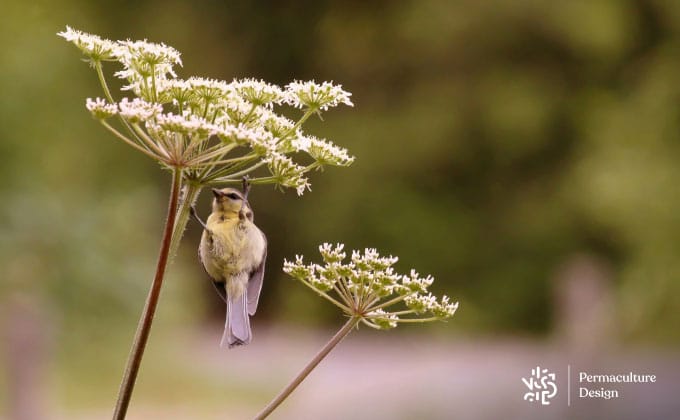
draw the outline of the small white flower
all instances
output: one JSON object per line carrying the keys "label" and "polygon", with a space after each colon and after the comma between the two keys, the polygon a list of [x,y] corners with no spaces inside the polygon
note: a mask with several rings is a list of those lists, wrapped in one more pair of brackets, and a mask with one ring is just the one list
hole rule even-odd
{"label": "small white flower", "polygon": [[344,91],[341,85],[334,85],[329,82],[324,82],[320,85],[312,81],[303,82],[301,81],[294,81],[286,86],[286,98],[285,100],[288,104],[297,108],[306,108],[316,110],[326,110],[330,107],[334,107],[340,104],[344,104],[348,106],[354,106],[350,99],[351,93]]}
{"label": "small white flower", "polygon": [[283,271],[288,274],[297,279],[303,281],[309,281],[315,278],[315,271],[313,265],[308,266],[304,264],[302,256],[296,255],[296,262],[291,262],[284,259],[284,264]]}
{"label": "small white flower", "polygon": [[231,123],[236,124],[240,123],[250,125],[254,123],[259,123],[262,112],[262,108],[254,105],[250,103],[238,96],[237,96],[221,102],[220,105],[223,109]]}
{"label": "small white flower", "polygon": [[118,113],[118,107],[116,104],[112,104],[101,98],[92,99],[87,97],[86,102],[86,107],[92,114],[95,118],[102,119],[110,118]]}
{"label": "small white flower", "polygon": [[291,159],[284,155],[277,152],[275,152],[264,158],[265,161],[268,165],[271,173],[278,184],[287,187],[295,188],[298,195],[302,195],[306,189],[311,189],[307,178],[303,176],[304,172],[304,168],[294,163]]}
{"label": "small white flower", "polygon": [[206,137],[210,135],[216,130],[215,126],[209,123],[204,119],[191,114],[185,115],[175,115],[171,113],[166,114],[160,114],[156,116],[155,124],[161,129],[166,131],[184,134],[189,136],[196,135],[200,137]]}
{"label": "small white flower", "polygon": [[328,141],[319,139],[313,136],[304,136],[300,135],[292,142],[298,151],[302,150],[306,152],[319,163],[323,165],[348,166],[354,161],[354,157],[349,155],[347,150],[339,147]]}
{"label": "small white flower", "polygon": [[[266,130],[272,133],[273,136],[280,139],[285,140],[292,136],[295,125],[293,121],[270,110],[264,109],[260,115],[260,121]],[[293,149],[280,152],[287,153],[294,151]]]}
{"label": "small white flower", "polygon": [[195,96],[201,99],[205,103],[215,103],[219,100],[234,100],[235,89],[229,84],[221,80],[197,77],[191,77],[186,82],[189,88],[194,92]]}
{"label": "small white flower", "polygon": [[415,270],[411,270],[409,276],[403,276],[402,280],[402,284],[411,290],[415,292],[423,292],[433,283],[434,279],[430,276],[424,277],[426,278],[421,278]]}
{"label": "small white flower", "polygon": [[249,142],[252,149],[258,156],[268,156],[274,153],[277,153],[276,139],[272,135],[272,134],[260,128],[255,130],[250,130],[253,135],[249,138]]}
{"label": "small white flower", "polygon": [[296,137],[290,141],[290,145],[293,151],[300,152],[300,151],[308,153],[309,149],[311,145],[311,136],[306,136],[299,132],[298,132]]}
{"label": "small white flower", "polygon": [[425,295],[416,294],[407,296],[404,300],[405,304],[417,314],[427,312],[439,307],[437,303],[436,298],[431,294]]}
{"label": "small white flower", "polygon": [[119,102],[120,115],[124,118],[133,123],[138,123],[147,121],[159,114],[163,112],[162,105],[148,102],[140,98],[134,98],[131,102],[128,98],[124,98]]}
{"label": "small white flower", "polygon": [[71,27],[67,26],[65,31],[57,33],[57,35],[62,37],[69,42],[71,42],[87,56],[91,58],[94,61],[110,60],[116,57],[118,53],[119,45],[116,43],[107,39],[103,39],[99,36],[72,29]]}
{"label": "small white flower", "polygon": [[383,309],[379,309],[368,313],[367,316],[373,323],[381,329],[391,329],[396,327],[399,320],[398,316],[392,313],[386,313]]}
{"label": "small white flower", "polygon": [[343,250],[345,244],[337,243],[334,248],[330,243],[325,243],[319,246],[319,251],[323,258],[326,263],[337,263],[345,259],[346,254]]}
{"label": "small white flower", "polygon": [[165,102],[172,102],[172,103],[183,107],[187,104],[193,101],[197,97],[196,93],[188,81],[179,79],[162,79],[158,81],[157,88],[159,99]]}
{"label": "small white flower", "polygon": [[459,306],[458,302],[450,302],[448,296],[444,295],[441,300],[441,301],[437,307],[433,309],[433,314],[443,318],[452,317],[455,313]]}
{"label": "small white flower", "polygon": [[[432,282],[432,277],[421,278],[413,269],[408,277],[396,274],[391,266],[397,262],[398,258],[391,256],[387,257],[381,256],[375,248],[367,248],[360,252],[355,250],[351,252],[351,261],[347,263],[343,262],[346,257],[343,244],[332,245],[327,242],[318,247],[324,264],[304,264],[302,257],[296,255],[296,263],[284,263],[284,272],[305,283],[327,299],[333,302],[350,316],[359,317],[366,324],[372,327],[382,329],[394,328],[400,322],[425,322],[445,319],[453,316],[459,303],[451,303],[446,295],[438,302],[435,296],[427,292],[427,288]],[[389,312],[385,309],[397,304],[405,305],[407,309]],[[416,284],[418,291],[404,285],[403,280],[410,284]],[[337,295],[337,300],[328,293]]]}
{"label": "small white flower", "polygon": [[117,41],[121,48],[117,49],[117,59],[124,65],[126,70],[117,73],[118,77],[129,79],[147,78],[154,77],[164,78],[168,74],[177,77],[172,67],[175,65],[182,65],[179,51],[162,43],[152,43],[145,40],[141,41]]}
{"label": "small white flower", "polygon": [[324,276],[314,277],[310,278],[310,282],[313,287],[320,291],[325,292],[332,290],[335,283],[335,281]]}
{"label": "small white flower", "polygon": [[284,98],[284,92],[279,86],[267,83],[263,80],[249,79],[242,79],[240,80],[233,80],[232,85],[238,94],[245,100],[255,105],[261,106],[263,105],[270,106],[274,103],[281,103]]}
{"label": "small white flower", "polygon": [[223,120],[214,125],[215,130],[214,134],[218,136],[223,142],[228,143],[232,142],[241,145],[250,145],[255,144],[264,146],[266,142],[265,140],[269,134],[260,129],[251,129],[242,124],[234,125]]}
{"label": "small white flower", "polygon": [[385,257],[381,257],[375,248],[366,248],[363,254],[356,250],[352,252],[352,256],[351,258],[356,267],[363,270],[377,270],[382,271],[396,263],[399,259],[393,256]]}

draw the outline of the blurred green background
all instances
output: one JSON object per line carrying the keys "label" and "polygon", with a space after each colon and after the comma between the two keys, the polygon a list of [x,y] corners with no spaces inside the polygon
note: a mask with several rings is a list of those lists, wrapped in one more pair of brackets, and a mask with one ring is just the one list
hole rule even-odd
{"label": "blurred green background", "polygon": [[[312,175],[312,191],[301,197],[262,186],[251,193],[257,222],[269,237],[268,273],[254,329],[296,327],[329,330],[341,321],[335,309],[281,274],[282,260],[300,253],[315,259],[318,243],[343,241],[349,249],[371,247],[400,257],[399,271],[414,269],[437,278],[433,290],[460,300],[460,311],[451,322],[426,327],[436,337],[555,337],[571,318],[569,266],[595,271],[596,304],[607,301],[606,332],[618,343],[677,349],[680,339],[680,211],[680,72],[680,6],[673,0],[475,1],[198,1],[121,1],[113,2],[4,0],[0,30],[0,197],[0,300],[7,331],[14,317],[35,316],[58,391],[55,399],[69,407],[82,405],[83,394],[106,406],[112,398],[153,271],[165,209],[169,175],[103,130],[84,109],[85,97],[101,96],[95,74],[81,59],[80,52],[55,35],[67,25],[111,39],[147,39],[176,47],[184,55],[179,77],[195,75],[223,79],[254,77],[283,85],[294,79],[333,80],[352,93],[355,107],[335,109],[307,125],[307,131],[348,148],[358,158],[350,168],[332,168]],[[218,341],[224,312],[195,258],[200,230],[192,222],[166,282],[151,342],[171,343],[179,332],[210,328],[209,340]],[[77,385],[95,377],[103,388],[87,391]],[[209,198],[204,194],[199,203],[200,213],[207,214]],[[419,327],[406,327],[393,334],[423,333]],[[153,367],[141,374],[153,377]]]}

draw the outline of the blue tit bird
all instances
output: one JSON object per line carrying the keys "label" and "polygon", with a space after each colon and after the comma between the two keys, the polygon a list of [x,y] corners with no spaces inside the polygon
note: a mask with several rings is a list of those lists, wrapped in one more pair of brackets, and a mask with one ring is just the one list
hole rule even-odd
{"label": "blue tit bird", "polygon": [[249,317],[255,314],[262,286],[267,252],[267,241],[265,235],[253,222],[254,216],[247,197],[249,187],[244,179],[244,192],[232,188],[212,189],[214,197],[212,204],[212,212],[204,224],[200,219],[192,207],[191,213],[204,228],[198,251],[199,258],[205,270],[211,278],[218,292],[226,302],[227,310],[225,329],[220,346],[228,345],[229,348],[250,344],[252,337]]}

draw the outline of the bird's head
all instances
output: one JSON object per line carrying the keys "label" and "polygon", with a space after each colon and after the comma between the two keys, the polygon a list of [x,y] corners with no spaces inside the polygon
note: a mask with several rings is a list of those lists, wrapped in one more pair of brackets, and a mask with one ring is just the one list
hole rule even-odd
{"label": "bird's head", "polygon": [[215,198],[214,198],[212,206],[212,211],[216,213],[222,213],[228,216],[237,216],[241,214],[248,219],[252,221],[253,219],[253,213],[248,201],[241,191],[233,188],[227,188],[219,189],[213,188],[212,191]]}

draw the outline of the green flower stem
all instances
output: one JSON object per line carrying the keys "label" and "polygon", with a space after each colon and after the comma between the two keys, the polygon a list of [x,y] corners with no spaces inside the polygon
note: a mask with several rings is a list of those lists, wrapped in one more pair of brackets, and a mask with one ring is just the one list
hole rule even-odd
{"label": "green flower stem", "polygon": [[243,118],[244,123],[248,121],[250,121],[249,120],[253,114],[257,107],[257,105],[256,104],[252,104],[251,108],[249,112],[245,117],[244,120]]}
{"label": "green flower stem", "polygon": [[341,290],[342,294],[345,298],[348,306],[352,306],[352,304],[356,302],[354,298],[353,299],[353,295],[349,289],[345,279],[344,277],[340,277],[339,281],[333,286],[337,286],[338,290]]}
{"label": "green flower stem", "polygon": [[95,63],[95,67],[99,81],[101,85],[105,95],[109,103],[116,103],[113,98],[108,87],[103,71],[101,63],[101,61],[96,61]]}
{"label": "green flower stem", "polygon": [[[111,104],[116,103],[116,101],[114,100],[107,83],[104,75],[102,66],[101,61],[95,62],[95,67],[100,84],[104,92],[106,98]],[[137,135],[131,127],[129,123],[122,116],[118,115],[119,119],[132,135],[136,137]]]}
{"label": "green flower stem", "polygon": [[383,330],[383,329],[366,319],[362,319],[362,323],[365,325],[377,330]]}
{"label": "green flower stem", "polygon": [[304,168],[302,172],[305,173],[313,169],[320,167],[322,165],[317,161],[314,162]]}
{"label": "green flower stem", "polygon": [[[205,182],[209,181],[222,175],[227,173],[235,167],[240,167],[250,159],[255,158],[249,154],[242,157],[243,158],[236,163],[230,164],[220,169],[214,170],[216,165],[212,162],[201,169],[200,173],[196,178]],[[233,144],[216,148],[210,147],[201,153],[204,154],[211,159],[217,160],[222,159],[237,146],[235,143]]]}
{"label": "green flower stem", "polygon": [[220,182],[225,181],[240,180],[242,176],[243,176],[264,165],[267,162],[261,161],[254,165],[238,172],[233,173],[229,175],[215,180],[215,181]]}
{"label": "green flower stem", "polygon": [[206,119],[207,115],[209,109],[210,101],[206,99],[205,102],[204,110],[202,116],[202,118]]}
{"label": "green flower stem", "polygon": [[265,418],[271,414],[300,384],[323,359],[327,356],[329,352],[343,340],[352,330],[360,322],[361,318],[353,315],[345,324],[298,374],[263,410],[254,418],[260,420]]}
{"label": "green flower stem", "polygon": [[[251,178],[247,181],[252,185],[260,185],[273,184],[277,184],[276,178],[272,177],[258,177],[256,178]],[[211,180],[210,185],[227,185],[231,184],[236,185],[242,185],[242,178],[228,179],[230,178],[223,178],[223,179],[212,181]]]}
{"label": "green flower stem", "polygon": [[[208,136],[200,136],[195,134],[191,136],[187,136],[188,139],[187,146],[184,150],[183,154],[186,156],[191,156],[196,148],[200,151],[198,154],[203,155],[204,145],[208,140]],[[200,159],[206,159],[202,155]]]}
{"label": "green flower stem", "polygon": [[316,109],[308,109],[305,113],[295,125],[287,132],[282,136],[282,139],[285,139],[290,135],[296,132],[306,121],[310,116],[316,112]]}
{"label": "green flower stem", "polygon": [[147,80],[147,77],[142,73],[139,74],[142,76],[143,88],[141,93],[140,96],[141,97],[146,100],[145,93],[147,93],[149,92],[149,88]]}
{"label": "green flower stem", "polygon": [[[408,309],[410,310],[405,310],[393,312],[389,312],[390,315],[394,315],[398,316],[416,313],[416,311],[414,310]],[[365,317],[370,319],[383,317],[385,315],[374,315],[366,314]],[[372,312],[373,310],[371,307],[370,311]]]}
{"label": "green flower stem", "polygon": [[239,157],[236,158],[224,159],[213,161],[206,162],[202,163],[198,163],[191,166],[198,168],[205,166],[209,166],[222,165],[232,164],[247,160],[252,159],[252,156],[246,156],[248,155]]}
{"label": "green flower stem", "polygon": [[155,65],[151,63],[151,69],[152,93],[152,97],[154,100],[154,102],[158,102],[158,97],[156,87],[155,67]]}
{"label": "green flower stem", "polygon": [[422,318],[401,319],[396,320],[397,322],[402,323],[420,323],[443,320],[445,319],[435,316],[434,317]]}
{"label": "green flower stem", "polygon": [[114,420],[121,420],[125,419],[143,355],[148,339],[155,312],[158,302],[169,254],[170,246],[176,215],[182,178],[182,169],[174,168],[166,221],[157,264],[156,273],[143,310],[134,339],[119,392],[114,414]]}
{"label": "green flower stem", "polygon": [[[232,150],[238,146],[234,143],[225,145],[226,144],[221,143],[201,151],[200,156],[201,161],[206,161],[211,159],[215,159],[217,160],[221,159],[228,153]],[[208,164],[211,165],[215,165],[214,161],[209,161]]]}
{"label": "green flower stem", "polygon": [[368,302],[374,300],[375,294],[370,288],[370,284],[368,282],[364,283],[363,278],[358,293],[357,299],[359,303],[359,307],[363,311],[367,311],[369,306]]}
{"label": "green flower stem", "polygon": [[170,156],[168,152],[148,136],[141,128],[138,124],[131,124],[131,126],[138,137],[146,146],[162,156],[169,158]]}
{"label": "green flower stem", "polygon": [[350,306],[352,301],[351,297],[347,294],[344,288],[338,287],[338,282],[336,282],[333,286],[333,287],[336,292],[343,300],[348,306]]}
{"label": "green flower stem", "polygon": [[323,297],[341,309],[345,312],[349,312],[350,313],[352,312],[350,308],[348,306],[344,305],[331,297],[327,294],[319,290],[307,282],[303,280],[301,282],[322,297]]}
{"label": "green flower stem", "polygon": [[157,161],[157,156],[147,149],[134,142],[121,133],[110,125],[104,120],[100,120],[101,124],[111,132],[117,137],[122,140],[127,144],[148,156]]}
{"label": "green flower stem", "polygon": [[216,170],[209,175],[209,180],[214,180],[223,176],[228,176],[230,172],[233,172],[242,168],[257,160],[258,156],[254,153],[251,153],[244,155],[242,160],[233,163]]}
{"label": "green flower stem", "polygon": [[170,258],[174,258],[179,248],[180,243],[189,220],[191,206],[194,205],[203,187],[201,185],[194,182],[185,182],[181,201],[177,213],[176,221],[174,226],[170,248]]}
{"label": "green flower stem", "polygon": [[416,294],[416,292],[412,292],[407,294],[398,296],[392,299],[374,307],[371,307],[371,311],[376,310],[384,308],[390,306],[399,302],[403,300],[412,295]]}

